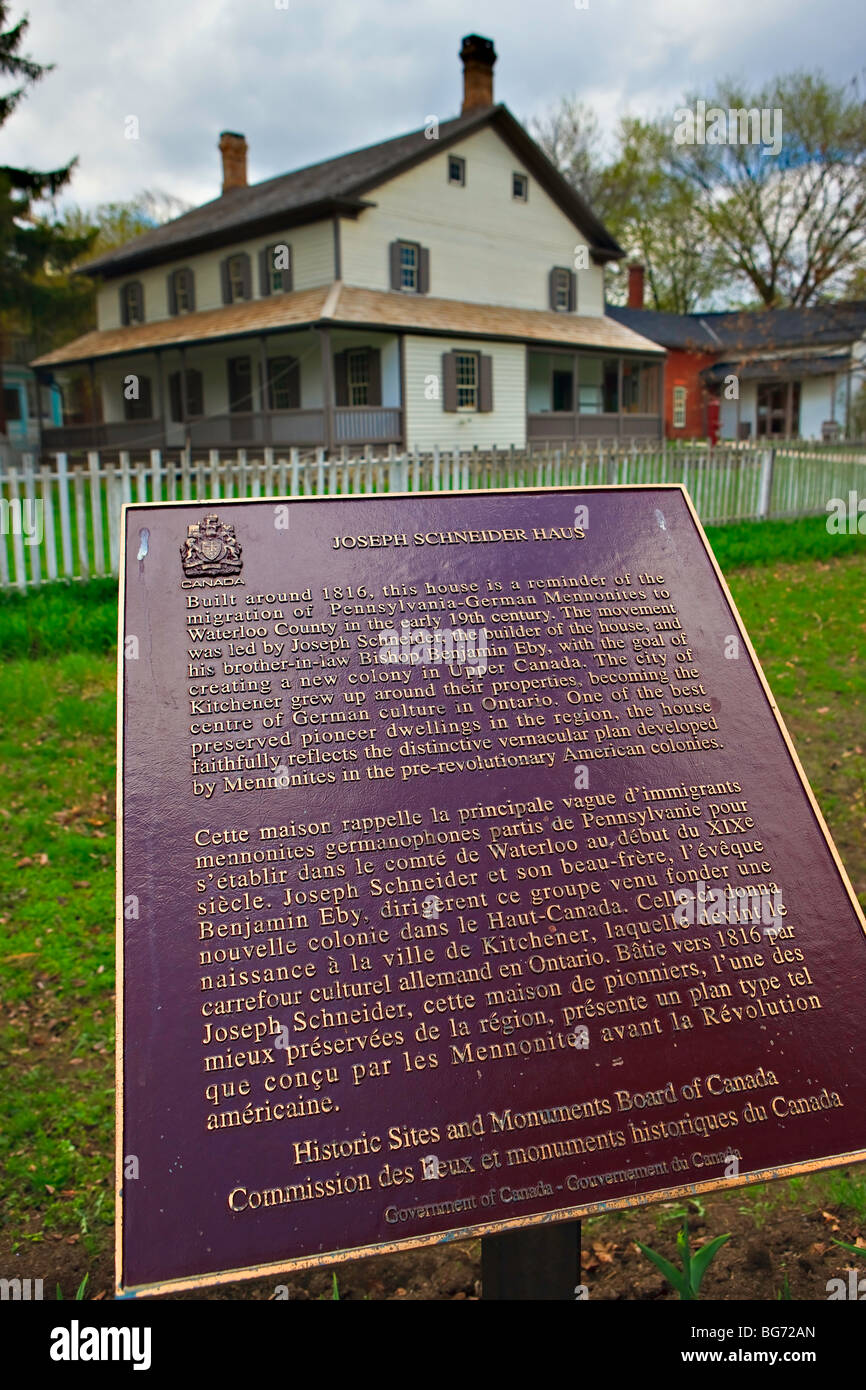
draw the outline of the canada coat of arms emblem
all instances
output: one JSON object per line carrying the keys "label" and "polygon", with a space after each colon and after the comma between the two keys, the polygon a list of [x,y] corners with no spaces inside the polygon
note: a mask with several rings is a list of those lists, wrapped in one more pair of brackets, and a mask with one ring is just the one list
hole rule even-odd
{"label": "canada coat of arms emblem", "polygon": [[242,568],[242,550],[237,540],[233,526],[219,521],[217,514],[208,514],[201,522],[189,524],[187,537],[180,548],[183,570],[187,577],[214,575],[225,576],[239,574]]}

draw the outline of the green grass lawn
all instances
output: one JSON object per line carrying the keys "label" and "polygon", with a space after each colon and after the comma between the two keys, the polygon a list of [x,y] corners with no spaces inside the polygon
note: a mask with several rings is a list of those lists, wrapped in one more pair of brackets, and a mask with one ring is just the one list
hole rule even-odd
{"label": "green grass lawn", "polygon": [[[92,1260],[110,1249],[113,1214],[113,1097],[115,584],[107,581],[82,586],[56,585],[28,596],[0,595],[0,889],[2,1044],[6,1067],[0,1135],[0,1231],[17,1247],[58,1238],[76,1239]],[[866,537],[831,537],[820,520],[740,526],[713,531],[711,539],[851,879],[866,903],[866,660]],[[866,1180],[861,1169],[850,1176],[825,1175],[813,1181],[862,1219],[866,1213]],[[774,1184],[801,1202],[805,1187]]]}

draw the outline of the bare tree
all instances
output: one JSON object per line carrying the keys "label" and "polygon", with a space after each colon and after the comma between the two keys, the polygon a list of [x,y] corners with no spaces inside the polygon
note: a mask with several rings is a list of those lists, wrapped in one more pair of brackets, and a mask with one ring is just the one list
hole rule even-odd
{"label": "bare tree", "polygon": [[597,117],[589,107],[573,95],[563,98],[543,116],[530,120],[528,128],[533,137],[557,168],[589,204],[593,211],[604,220],[606,192],[604,181],[604,165],[600,155],[601,137]]}
{"label": "bare tree", "polygon": [[[759,91],[750,93],[728,79],[712,95],[687,98],[689,110],[704,102],[701,122],[695,121],[695,139],[678,144],[671,128],[670,165],[692,185],[702,223],[721,247],[729,271],[747,281],[763,304],[809,305],[820,294],[840,293],[866,259],[866,108],[856,80],[848,87],[833,86],[820,76],[801,72],[777,79]],[[765,138],[757,139],[753,113],[766,114],[766,130],[780,126],[779,153],[770,149]]]}

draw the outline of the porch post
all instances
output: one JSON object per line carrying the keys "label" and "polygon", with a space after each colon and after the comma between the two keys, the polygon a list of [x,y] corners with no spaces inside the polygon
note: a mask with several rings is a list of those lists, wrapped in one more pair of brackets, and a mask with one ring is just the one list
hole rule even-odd
{"label": "porch post", "polygon": [[191,442],[187,425],[188,415],[187,390],[186,345],[180,344],[180,395],[181,423],[183,428],[185,449],[189,451]]}
{"label": "porch post", "polygon": [[37,457],[41,465],[43,457],[43,436],[42,413],[42,395],[43,387],[38,372],[35,376],[36,409],[37,431]]}
{"label": "porch post", "polygon": [[786,389],[785,410],[785,439],[791,439],[792,412],[792,399],[793,385],[791,381],[788,381]]}
{"label": "porch post", "polygon": [[91,425],[93,428],[93,438],[92,442],[93,448],[97,446],[95,425],[98,423],[97,417],[96,402],[96,387],[95,368],[93,359],[89,359],[88,364],[88,368],[90,391],[90,403]]}
{"label": "porch post", "polygon": [[162,431],[162,447],[164,451],[167,446],[167,433],[165,417],[163,370],[162,350],[156,347],[156,367],[157,389],[158,415]]}
{"label": "porch post", "polygon": [[623,384],[623,358],[618,356],[618,437],[621,437],[623,432],[623,398],[622,394]]}
{"label": "porch post", "polygon": [[330,333],[330,327],[320,326],[317,331],[320,335],[323,399],[324,446],[329,455],[333,449],[335,434],[334,399],[334,380]]}
{"label": "porch post", "polygon": [[268,375],[267,351],[265,335],[260,335],[259,340],[260,364],[260,406],[262,418],[262,433],[263,443],[267,445],[271,444],[271,432],[270,395]]}
{"label": "porch post", "polygon": [[405,357],[404,334],[400,333],[398,337],[399,371],[401,428],[401,450],[408,451],[407,434],[406,389],[406,370]]}

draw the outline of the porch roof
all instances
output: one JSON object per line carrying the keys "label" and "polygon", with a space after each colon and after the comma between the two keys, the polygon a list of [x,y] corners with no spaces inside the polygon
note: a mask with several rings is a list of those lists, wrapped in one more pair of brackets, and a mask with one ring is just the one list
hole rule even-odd
{"label": "porch roof", "polygon": [[359,288],[337,283],[117,329],[95,330],[33,361],[32,366],[45,367],[68,365],[98,359],[314,326],[338,326],[535,343],[550,346],[628,351],[663,357],[665,350],[607,315],[585,316],[456,301]]}
{"label": "porch roof", "polygon": [[703,370],[700,375],[708,385],[720,385],[731,373],[742,379],[752,379],[786,381],[845,372],[851,360],[848,352],[830,355],[796,356],[780,355],[748,361],[730,361],[715,364]]}

